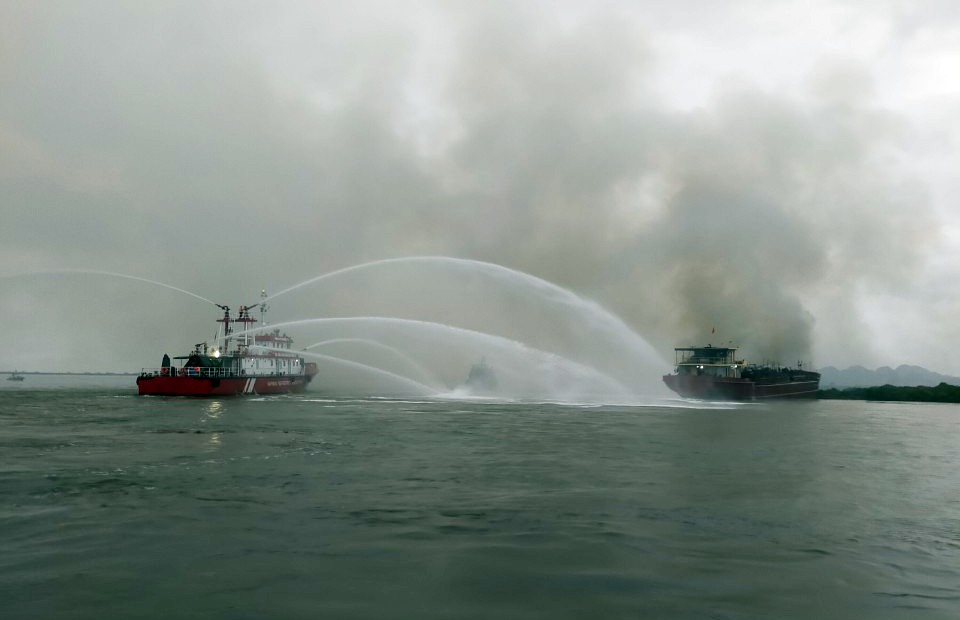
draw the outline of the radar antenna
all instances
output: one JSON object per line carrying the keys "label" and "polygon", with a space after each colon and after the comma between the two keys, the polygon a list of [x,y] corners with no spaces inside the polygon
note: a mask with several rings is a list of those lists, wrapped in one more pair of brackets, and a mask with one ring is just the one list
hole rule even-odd
{"label": "radar antenna", "polygon": [[261,296],[260,310],[261,314],[261,325],[267,325],[266,318],[266,313],[269,309],[269,306],[265,302],[268,296],[265,290],[266,289],[262,289]]}

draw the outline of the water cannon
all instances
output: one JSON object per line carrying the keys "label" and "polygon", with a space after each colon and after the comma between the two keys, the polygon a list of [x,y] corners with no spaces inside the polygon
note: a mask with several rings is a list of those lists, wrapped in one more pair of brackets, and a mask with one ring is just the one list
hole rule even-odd
{"label": "water cannon", "polygon": [[257,321],[251,315],[252,306],[240,305],[238,315],[234,322],[251,324]]}

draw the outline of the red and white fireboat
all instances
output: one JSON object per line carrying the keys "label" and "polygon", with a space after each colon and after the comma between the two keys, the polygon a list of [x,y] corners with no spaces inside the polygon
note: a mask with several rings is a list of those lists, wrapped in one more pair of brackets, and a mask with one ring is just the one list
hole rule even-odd
{"label": "red and white fireboat", "polygon": [[[164,354],[161,368],[143,368],[136,381],[139,395],[189,396],[223,396],[245,394],[274,394],[303,392],[318,371],[315,363],[307,362],[292,349],[293,340],[278,329],[268,330],[264,319],[267,308],[266,303],[260,303],[261,327],[255,327],[257,320],[251,316],[252,306],[240,306],[238,316],[231,319],[229,307],[218,305],[223,311],[223,317],[217,320],[220,325],[212,347],[204,343],[197,344],[190,354],[173,358],[184,362],[180,368],[172,364],[169,356]],[[260,297],[267,297],[264,291]]]}

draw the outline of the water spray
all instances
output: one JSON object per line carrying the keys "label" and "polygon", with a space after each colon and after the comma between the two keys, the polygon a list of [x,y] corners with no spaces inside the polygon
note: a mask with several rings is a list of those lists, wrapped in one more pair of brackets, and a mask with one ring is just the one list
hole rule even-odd
{"label": "water spray", "polygon": [[[309,352],[300,352],[301,355],[330,362],[385,377],[414,388],[423,395],[433,395],[439,393],[436,389],[404,376],[369,365],[344,359],[338,357]],[[252,345],[250,349],[262,350],[272,352],[280,352],[289,353],[286,350],[258,345]]]}
{"label": "water spray", "polygon": [[147,278],[114,272],[97,270],[79,269],[65,269],[61,270],[57,270],[34,272],[4,276],[0,276],[0,279],[11,279],[43,275],[75,275],[79,274],[109,276],[114,277],[138,281],[151,284],[179,292],[218,307],[221,307],[211,300],[197,294],[175,286]]}
{"label": "water spray", "polygon": [[[556,354],[530,347],[522,342],[491,334],[434,322],[401,318],[368,316],[369,317],[346,317],[303,319],[272,324],[271,328],[290,327],[312,325],[337,325],[363,323],[375,323],[399,326],[416,327],[446,334],[453,334],[483,342],[487,346],[496,346],[516,355],[537,357],[542,361],[541,367],[554,372],[559,371],[596,382],[612,394],[628,394],[629,390],[613,378],[595,368]],[[236,336],[261,331],[265,327],[257,327],[235,333]]]}
{"label": "water spray", "polygon": [[456,267],[478,269],[498,278],[510,279],[528,284],[545,295],[549,300],[580,311],[591,321],[592,325],[600,331],[608,334],[611,342],[618,344],[627,343],[631,350],[643,357],[654,361],[665,369],[669,367],[650,345],[620,318],[594,301],[584,298],[561,286],[530,274],[493,263],[470,259],[440,256],[415,256],[376,260],[332,271],[301,282],[271,295],[260,298],[262,303],[301,288],[348,274],[390,265],[413,264],[428,264],[451,265]]}
{"label": "water spray", "polygon": [[427,378],[439,384],[443,383],[436,376],[417,361],[399,349],[385,344],[375,340],[363,338],[334,338],[321,341],[310,345],[304,348],[304,351],[323,346],[333,345],[342,343],[353,344],[360,344],[391,353],[409,365],[419,373],[422,377]]}

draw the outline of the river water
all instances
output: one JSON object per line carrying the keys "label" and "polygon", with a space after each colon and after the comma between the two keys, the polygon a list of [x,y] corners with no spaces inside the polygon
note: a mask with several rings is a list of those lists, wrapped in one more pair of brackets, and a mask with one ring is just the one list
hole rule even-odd
{"label": "river water", "polygon": [[220,399],[138,398],[129,378],[28,378],[24,384],[0,388],[0,614],[1,618],[682,618],[960,618],[960,408],[949,405],[821,401],[707,407],[679,402],[643,407],[328,398],[318,391],[296,396]]}

